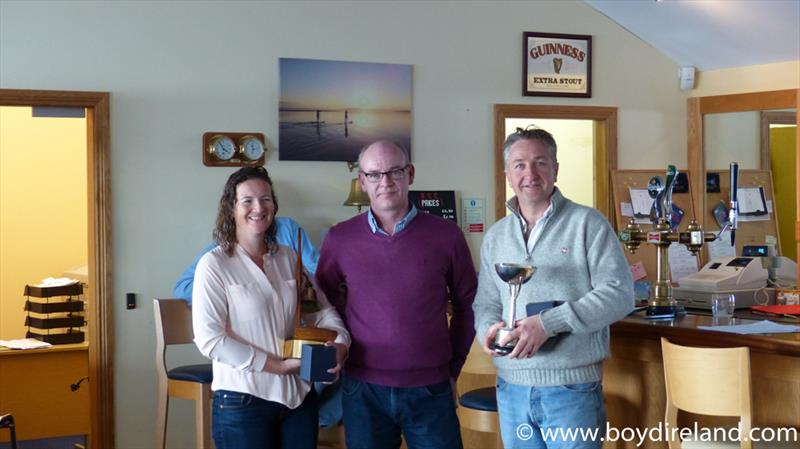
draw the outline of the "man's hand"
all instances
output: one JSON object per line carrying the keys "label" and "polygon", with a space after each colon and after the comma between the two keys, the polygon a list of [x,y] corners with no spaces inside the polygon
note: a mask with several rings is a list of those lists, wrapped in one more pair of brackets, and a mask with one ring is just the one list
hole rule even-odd
{"label": "man's hand", "polygon": [[348,354],[348,350],[347,346],[341,343],[337,343],[332,341],[325,342],[325,346],[335,346],[336,350],[336,358],[337,362],[336,366],[327,370],[327,372],[335,375],[334,380],[324,383],[332,383],[336,382],[339,378],[341,371],[343,367],[343,364],[346,359]]}
{"label": "man's hand", "polygon": [[[541,317],[537,314],[516,322],[516,326],[507,338],[510,342],[516,338],[517,342],[513,350],[508,356],[513,359],[522,358],[531,358],[549,338],[546,334],[542,324]],[[500,344],[507,343],[503,340]]]}
{"label": "man's hand", "polygon": [[497,331],[501,328],[505,327],[504,321],[499,321],[494,324],[488,329],[482,345],[483,350],[488,354],[495,357],[500,355],[492,349],[492,345],[494,342]]}
{"label": "man's hand", "polygon": [[459,404],[459,397],[457,389],[457,380],[451,377],[449,378],[453,396],[454,404],[455,408],[458,408]]}

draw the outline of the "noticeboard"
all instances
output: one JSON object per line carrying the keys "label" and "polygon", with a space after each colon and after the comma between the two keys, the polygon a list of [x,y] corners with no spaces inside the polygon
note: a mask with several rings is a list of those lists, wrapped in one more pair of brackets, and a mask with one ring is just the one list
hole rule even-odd
{"label": "noticeboard", "polygon": [[408,195],[410,200],[418,209],[452,221],[458,223],[456,211],[455,191],[409,191]]}

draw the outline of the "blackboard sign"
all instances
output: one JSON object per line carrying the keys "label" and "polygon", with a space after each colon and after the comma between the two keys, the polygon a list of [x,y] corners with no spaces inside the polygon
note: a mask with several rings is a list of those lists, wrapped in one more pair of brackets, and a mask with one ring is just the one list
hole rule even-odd
{"label": "blackboard sign", "polygon": [[455,195],[455,191],[409,191],[409,200],[416,206],[418,210],[427,212],[452,221],[458,224],[456,210]]}

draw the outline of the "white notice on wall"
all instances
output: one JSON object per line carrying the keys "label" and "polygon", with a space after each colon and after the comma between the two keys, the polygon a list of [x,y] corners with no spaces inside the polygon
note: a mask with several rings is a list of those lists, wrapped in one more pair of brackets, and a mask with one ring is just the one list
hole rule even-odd
{"label": "white notice on wall", "polygon": [[744,222],[749,221],[768,221],[770,217],[767,204],[762,187],[753,187],[749,188],[737,188],[738,204],[738,221]]}
{"label": "white notice on wall", "polygon": [[735,247],[731,245],[730,238],[730,230],[726,230],[720,234],[720,238],[714,241],[706,243],[709,253],[710,260],[725,257],[731,257],[735,256]]}
{"label": "white notice on wall", "polygon": [[650,213],[654,200],[649,195],[647,189],[635,188],[629,188],[631,198],[632,214],[634,218],[634,222],[640,224],[647,224],[651,223],[650,217]]}
{"label": "white notice on wall", "polygon": [[463,232],[468,233],[482,233],[485,229],[485,198],[462,198],[462,212],[463,216],[462,225]]}
{"label": "white notice on wall", "polygon": [[690,252],[684,245],[678,244],[673,244],[668,247],[669,266],[671,274],[671,281],[675,283],[679,283],[681,278],[694,273],[698,272],[697,261],[697,257]]}

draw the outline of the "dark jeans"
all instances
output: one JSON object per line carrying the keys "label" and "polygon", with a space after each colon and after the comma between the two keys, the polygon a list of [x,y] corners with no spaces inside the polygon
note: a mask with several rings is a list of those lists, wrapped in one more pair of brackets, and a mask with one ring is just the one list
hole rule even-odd
{"label": "dark jeans", "polygon": [[248,394],[224,390],[215,391],[213,396],[212,427],[214,441],[217,449],[248,449],[252,448],[277,449],[304,448],[315,449],[317,444],[318,430],[317,396],[313,387],[300,406],[292,410],[282,404],[264,400]]}
{"label": "dark jeans", "polygon": [[337,380],[334,384],[315,383],[314,386],[318,396],[319,412],[319,427],[333,427],[338,425],[342,419],[341,380]]}
{"label": "dark jeans", "polygon": [[449,381],[421,387],[399,388],[382,386],[360,381],[343,375],[342,384],[342,400],[346,442],[348,449],[395,449],[401,446],[401,432],[409,449],[459,449],[463,447],[453,399],[453,392]]}

